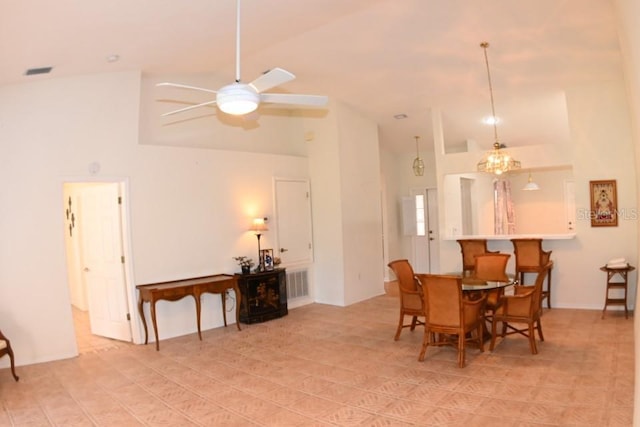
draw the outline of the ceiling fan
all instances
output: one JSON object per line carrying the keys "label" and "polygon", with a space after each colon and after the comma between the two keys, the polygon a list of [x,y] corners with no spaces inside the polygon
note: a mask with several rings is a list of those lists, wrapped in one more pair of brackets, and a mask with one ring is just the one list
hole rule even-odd
{"label": "ceiling fan", "polygon": [[216,99],[175,110],[162,114],[163,117],[210,105],[216,105],[224,113],[235,115],[243,115],[253,112],[261,102],[277,104],[319,107],[326,105],[329,97],[316,95],[269,93],[263,93],[267,90],[295,79],[295,75],[281,68],[274,68],[264,73],[248,84],[242,83],[240,76],[240,18],[241,0],[236,1],[236,73],[234,82],[224,86],[216,91],[209,89],[176,83],[164,82],[155,86],[166,86],[212,93],[216,95]]}

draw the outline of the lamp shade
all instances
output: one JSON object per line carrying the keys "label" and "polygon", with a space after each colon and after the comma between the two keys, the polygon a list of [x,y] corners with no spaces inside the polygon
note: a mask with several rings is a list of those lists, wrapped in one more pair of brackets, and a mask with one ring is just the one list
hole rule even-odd
{"label": "lamp shade", "polygon": [[268,227],[267,227],[265,222],[265,218],[254,218],[251,225],[250,230],[256,233],[260,233],[264,231],[268,231]]}

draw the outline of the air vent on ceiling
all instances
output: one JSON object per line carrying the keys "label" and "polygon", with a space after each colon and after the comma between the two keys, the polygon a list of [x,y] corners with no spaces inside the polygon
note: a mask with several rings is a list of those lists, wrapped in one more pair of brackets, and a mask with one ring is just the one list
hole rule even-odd
{"label": "air vent on ceiling", "polygon": [[26,70],[25,75],[29,76],[30,75],[47,74],[51,72],[53,67],[50,66],[48,67],[31,68]]}

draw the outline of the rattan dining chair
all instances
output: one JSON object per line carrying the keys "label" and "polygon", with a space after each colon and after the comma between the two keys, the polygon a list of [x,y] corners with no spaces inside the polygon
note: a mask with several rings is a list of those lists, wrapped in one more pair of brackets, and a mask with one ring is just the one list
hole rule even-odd
{"label": "rattan dining chair", "polygon": [[538,270],[535,284],[531,286],[523,285],[515,285],[515,295],[510,295],[502,297],[502,304],[498,307],[494,313],[492,321],[492,337],[490,347],[491,352],[495,346],[497,323],[502,321],[502,330],[500,336],[503,337],[513,334],[519,334],[528,338],[530,349],[532,354],[538,354],[535,336],[535,330],[537,329],[540,341],[544,341],[541,322],[542,312],[542,291],[543,283],[551,267],[550,263]]}
{"label": "rattan dining chair", "polygon": [[434,346],[451,345],[457,348],[457,361],[460,368],[465,366],[466,343],[475,341],[481,352],[484,351],[483,336],[483,313],[485,300],[484,296],[475,300],[468,300],[463,298],[461,276],[421,274],[420,278],[424,292],[423,296],[426,310],[424,338],[418,360],[423,362],[428,346]]}
{"label": "rattan dining chair", "polygon": [[[506,271],[507,265],[511,255],[500,253],[486,253],[475,256],[475,264],[473,274],[474,277],[482,280],[505,282],[509,281]],[[489,313],[485,316],[490,320],[493,313],[501,303],[501,298],[504,293],[504,288],[499,288],[487,292],[487,300],[485,306],[485,310]]]}
{"label": "rattan dining chair", "polygon": [[[394,338],[397,341],[400,337],[403,328],[409,328],[412,332],[417,325],[424,325],[425,311],[422,286],[415,276],[413,269],[408,260],[404,259],[391,261],[388,265],[395,274],[397,279],[400,301],[400,314],[398,326]],[[407,324],[404,323],[405,316],[411,316],[411,322]]]}
{"label": "rattan dining chair", "polygon": [[544,251],[542,247],[542,239],[538,238],[520,238],[511,240],[514,249],[515,263],[515,270],[517,278],[519,278],[520,283],[524,283],[525,273],[537,273],[548,266],[547,288],[542,290],[542,299],[547,299],[547,308],[551,309],[551,274],[553,266],[553,262],[550,258],[552,251]]}
{"label": "rattan dining chair", "polygon": [[475,256],[487,253],[495,253],[487,249],[487,239],[459,239],[457,241],[461,248],[462,260],[463,265],[462,270],[464,276],[471,275],[475,268]]}

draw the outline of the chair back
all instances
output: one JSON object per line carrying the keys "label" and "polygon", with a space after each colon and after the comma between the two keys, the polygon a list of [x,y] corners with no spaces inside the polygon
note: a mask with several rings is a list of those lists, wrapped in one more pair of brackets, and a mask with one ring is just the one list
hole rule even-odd
{"label": "chair back", "polygon": [[474,269],[475,263],[475,256],[477,255],[484,254],[489,252],[487,248],[487,239],[459,239],[457,241],[461,247],[461,251],[463,264],[463,274],[472,273]]}
{"label": "chair back", "polygon": [[538,271],[535,282],[534,287],[534,291],[532,305],[532,312],[538,314],[538,316],[541,316],[543,311],[542,306],[543,284],[551,267],[548,264]]}
{"label": "chair back", "polygon": [[514,249],[516,265],[516,270],[521,267],[530,268],[541,267],[545,265],[549,262],[551,251],[544,251],[542,248],[542,239],[534,238],[528,239],[511,239]]}
{"label": "chair back", "polygon": [[398,288],[400,296],[400,302],[402,307],[412,310],[421,310],[423,305],[421,297],[415,294],[419,289],[419,283],[416,278],[412,267],[408,260],[404,259],[391,261],[388,265],[394,273],[398,282]]}
{"label": "chair back", "polygon": [[421,276],[424,293],[425,306],[427,314],[425,322],[429,325],[435,325],[441,327],[459,328],[463,324],[462,299],[462,284],[460,276],[440,275],[427,274]]}
{"label": "chair back", "polygon": [[474,277],[484,280],[491,281],[508,281],[508,277],[506,271],[507,264],[510,258],[511,254],[495,253],[488,253],[484,254],[475,255],[474,273]]}

